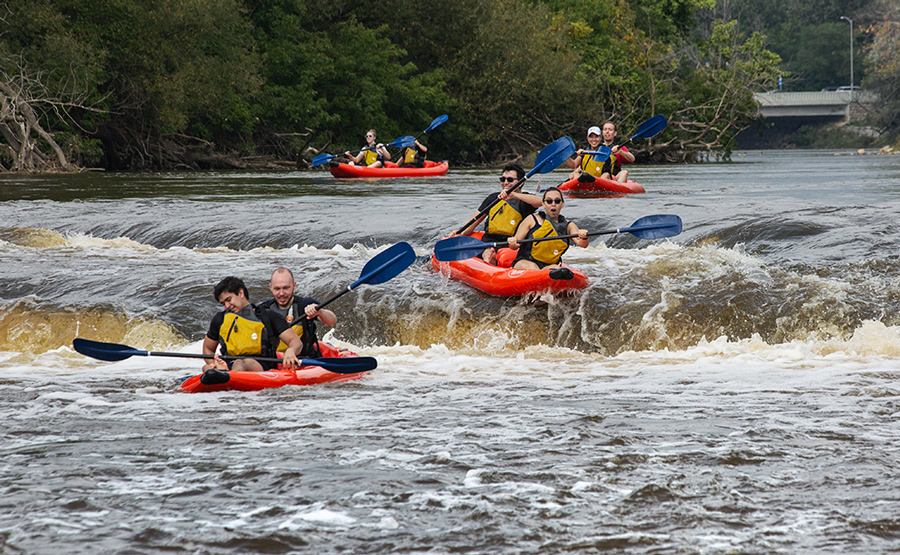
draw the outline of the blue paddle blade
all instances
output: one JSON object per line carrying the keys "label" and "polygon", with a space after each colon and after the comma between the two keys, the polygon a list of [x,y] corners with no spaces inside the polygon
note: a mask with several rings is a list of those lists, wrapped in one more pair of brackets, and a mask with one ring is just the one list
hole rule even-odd
{"label": "blue paddle blade", "polygon": [[375,369],[377,366],[377,360],[373,357],[324,357],[313,359],[301,359],[300,364],[305,365],[318,366],[335,373],[348,374],[363,372]]}
{"label": "blue paddle blade", "polygon": [[486,249],[491,247],[492,245],[469,236],[455,236],[438,241],[435,246],[434,251],[435,258],[441,262],[449,262],[469,259],[479,255]]}
{"label": "blue paddle blade", "polygon": [[650,138],[660,133],[667,125],[667,120],[663,115],[658,114],[645,122],[640,126],[634,136],[629,140],[633,140],[637,138]]}
{"label": "blue paddle blade", "polygon": [[396,276],[412,264],[416,259],[415,252],[407,242],[400,242],[385,250],[374,257],[364,266],[359,279],[348,287],[352,289],[362,284],[379,284],[387,281]]}
{"label": "blue paddle blade", "polygon": [[73,341],[73,347],[76,352],[99,360],[110,361],[118,361],[126,359],[132,356],[148,356],[148,352],[135,349],[126,345],[94,341],[76,337]]}
{"label": "blue paddle blade", "polygon": [[325,153],[317,155],[313,158],[311,162],[311,166],[314,167],[324,164],[337,157],[336,155],[332,155]]}
{"label": "blue paddle blade", "polygon": [[440,125],[448,120],[448,115],[444,114],[434,119],[427,129],[423,131],[423,134],[426,133]]}
{"label": "blue paddle blade", "polygon": [[680,234],[682,230],[682,221],[680,217],[676,215],[659,214],[643,217],[634,222],[630,227],[618,229],[618,232],[627,232],[643,239],[653,239],[669,237]]}
{"label": "blue paddle blade", "polygon": [[401,137],[385,146],[396,148],[406,148],[412,146],[415,142],[416,138],[410,135]]}
{"label": "blue paddle blade", "polygon": [[526,174],[526,179],[537,173],[547,173],[554,170],[573,154],[576,150],[573,140],[567,136],[558,139],[545,147],[538,155],[535,160],[535,164],[532,170]]}

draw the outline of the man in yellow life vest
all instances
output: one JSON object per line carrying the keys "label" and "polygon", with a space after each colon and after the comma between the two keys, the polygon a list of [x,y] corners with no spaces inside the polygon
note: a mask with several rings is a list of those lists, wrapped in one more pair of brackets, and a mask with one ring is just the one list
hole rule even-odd
{"label": "man in yellow life vest", "polygon": [[[481,240],[485,242],[502,242],[514,234],[521,221],[542,205],[541,198],[536,195],[521,192],[520,187],[509,193],[509,188],[527,174],[519,164],[511,163],[504,167],[500,179],[500,191],[489,194],[484,200],[475,215],[474,222],[461,231],[460,235],[470,235],[483,220],[485,222],[484,234]],[[482,257],[486,262],[507,267],[516,254],[503,249],[498,253],[491,247],[482,253]],[[456,236],[455,230],[449,236]],[[491,207],[499,198],[499,202]]]}
{"label": "man in yellow life vest", "polygon": [[428,149],[417,140],[415,140],[413,145],[404,150],[398,162],[399,167],[409,166],[423,168],[426,159]]}
{"label": "man in yellow life vest", "polygon": [[370,129],[366,135],[366,145],[355,157],[348,151],[344,154],[351,160],[350,165],[357,165],[364,161],[364,165],[371,167],[382,167],[386,161],[390,160],[391,155],[383,144],[377,143],[375,129]]}
{"label": "man in yellow life vest", "polygon": [[[588,231],[580,228],[573,222],[567,220],[560,214],[564,203],[562,194],[555,186],[544,191],[542,200],[545,211],[534,214],[523,220],[514,236],[508,239],[509,248],[518,251],[512,267],[518,269],[549,269],[555,271],[569,271],[568,277],[550,275],[558,279],[571,279],[571,271],[560,266],[562,256],[572,243],[582,247],[588,247]],[[578,235],[578,237],[519,244],[519,240],[535,238],[553,237],[562,235]]]}
{"label": "man in yellow life vest", "polygon": [[[203,355],[210,355],[210,360],[203,367],[204,371],[222,369],[226,363],[216,355],[217,348],[221,346],[221,354],[233,356],[257,356],[266,358],[275,357],[278,342],[282,340],[287,346],[282,363],[287,366],[298,366],[299,362],[297,355],[302,349],[301,339],[281,315],[273,311],[256,307],[250,303],[248,291],[242,280],[236,277],[226,277],[214,287],[214,298],[225,308],[213,317],[203,343]],[[235,371],[263,371],[271,369],[276,365],[271,363],[258,361],[253,358],[241,358],[231,362],[228,368]]]}
{"label": "man in yellow life vest", "polygon": [[601,159],[596,159],[591,155],[583,153],[590,151],[596,151],[599,147],[602,140],[602,131],[598,126],[593,126],[588,129],[587,134],[588,147],[576,150],[573,158],[566,159],[566,164],[575,170],[569,174],[569,180],[576,179],[585,173],[595,177],[600,177],[605,160]]}
{"label": "man in yellow life vest", "polygon": [[[316,331],[316,321],[320,321],[329,326],[334,326],[338,320],[332,310],[324,309],[318,309],[319,303],[316,299],[309,297],[298,297],[294,293],[297,286],[292,273],[288,268],[280,267],[272,273],[269,285],[273,298],[258,304],[259,307],[277,312],[283,317],[299,337],[302,343],[302,350],[298,355],[303,358],[317,358],[322,356],[318,346]],[[278,351],[284,351],[288,346],[283,342],[279,342]]]}

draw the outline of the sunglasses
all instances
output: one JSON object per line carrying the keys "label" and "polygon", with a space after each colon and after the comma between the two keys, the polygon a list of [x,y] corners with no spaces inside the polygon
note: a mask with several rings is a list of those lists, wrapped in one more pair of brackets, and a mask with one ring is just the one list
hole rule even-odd
{"label": "sunglasses", "polygon": [[369,138],[373,138],[376,136],[372,134],[367,134],[366,137]]}
{"label": "sunglasses", "polygon": [[502,175],[498,180],[502,183],[506,182],[510,183],[514,183],[518,179],[514,177],[502,177]]}
{"label": "sunglasses", "polygon": [[564,199],[560,198],[547,198],[549,199],[544,199],[543,203],[544,202],[548,204],[562,204]]}

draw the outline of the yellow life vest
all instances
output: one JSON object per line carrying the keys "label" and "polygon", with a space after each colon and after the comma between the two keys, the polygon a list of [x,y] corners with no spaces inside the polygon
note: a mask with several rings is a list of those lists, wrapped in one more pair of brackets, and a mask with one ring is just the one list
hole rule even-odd
{"label": "yellow life vest", "polygon": [[[302,342],[304,330],[303,326],[300,324],[296,324],[291,326],[291,327],[301,339]],[[279,341],[279,344],[277,348],[277,352],[284,352],[289,346],[282,341]]]}
{"label": "yellow life vest", "polygon": [[230,356],[253,355],[263,354],[263,346],[268,339],[265,325],[257,319],[253,320],[229,312],[224,315],[224,320],[219,332],[219,340],[222,346],[222,352]]}
{"label": "yellow life vest", "polygon": [[411,147],[407,147],[404,153],[404,164],[415,164],[418,160],[425,161],[426,155],[419,152],[417,148]]}
{"label": "yellow life vest", "polygon": [[609,159],[604,162],[602,170],[605,173],[609,173],[612,179],[614,179],[616,174],[618,173],[621,168],[621,163],[620,165],[617,155],[611,154]]}
{"label": "yellow life vest", "polygon": [[369,166],[378,161],[379,155],[377,151],[373,148],[372,150],[365,150],[365,156],[364,161],[367,166]]}
{"label": "yellow life vest", "polygon": [[604,166],[607,160],[595,159],[593,155],[588,155],[586,154],[582,156],[581,168],[583,172],[598,177],[602,175]]}
{"label": "yellow life vest", "polygon": [[[554,264],[558,263],[564,253],[568,249],[569,245],[567,240],[560,239],[538,242],[532,244],[530,255],[534,260],[547,264]],[[536,238],[550,237],[560,235],[551,220],[545,217],[541,225],[529,231],[529,236]],[[568,223],[564,218],[560,217],[561,221],[556,224],[562,226],[563,232],[567,228]]]}
{"label": "yellow life vest", "polygon": [[489,213],[487,229],[487,233],[491,234],[507,236],[513,236],[519,224],[524,218],[522,214],[506,201],[501,201],[492,207]]}

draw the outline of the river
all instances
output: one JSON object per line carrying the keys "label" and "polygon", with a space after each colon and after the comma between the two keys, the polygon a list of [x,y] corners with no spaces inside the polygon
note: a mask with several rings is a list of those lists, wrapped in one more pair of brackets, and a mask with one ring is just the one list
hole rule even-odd
{"label": "river", "polygon": [[[568,198],[563,213],[589,231],[623,227],[648,214],[677,214],[684,220],[683,234],[649,242],[627,234],[602,236],[565,256],[592,279],[587,289],[572,295],[506,299],[487,297],[418,263],[385,284],[360,287],[332,304],[339,323],[319,330],[335,345],[378,359],[379,367],[357,382],[244,393],[184,394],[176,386],[199,366],[188,358],[134,357],[114,364],[87,359],[70,348],[73,337],[125,344],[141,349],[197,352],[216,305],[212,286],[227,274],[243,277],[255,302],[267,298],[269,273],[282,264],[294,270],[302,294],[325,299],[357,279],[367,260],[395,242],[408,241],[423,259],[443,235],[468,220],[486,194],[499,188],[497,170],[454,170],[441,179],[335,180],[326,172],[0,175],[0,547],[0,553],[193,553],[431,553],[895,553],[900,537],[900,219],[900,158],[827,151],[741,151],[728,163],[630,168],[647,194],[609,198]],[[562,170],[529,179],[528,191],[562,182]]]}

